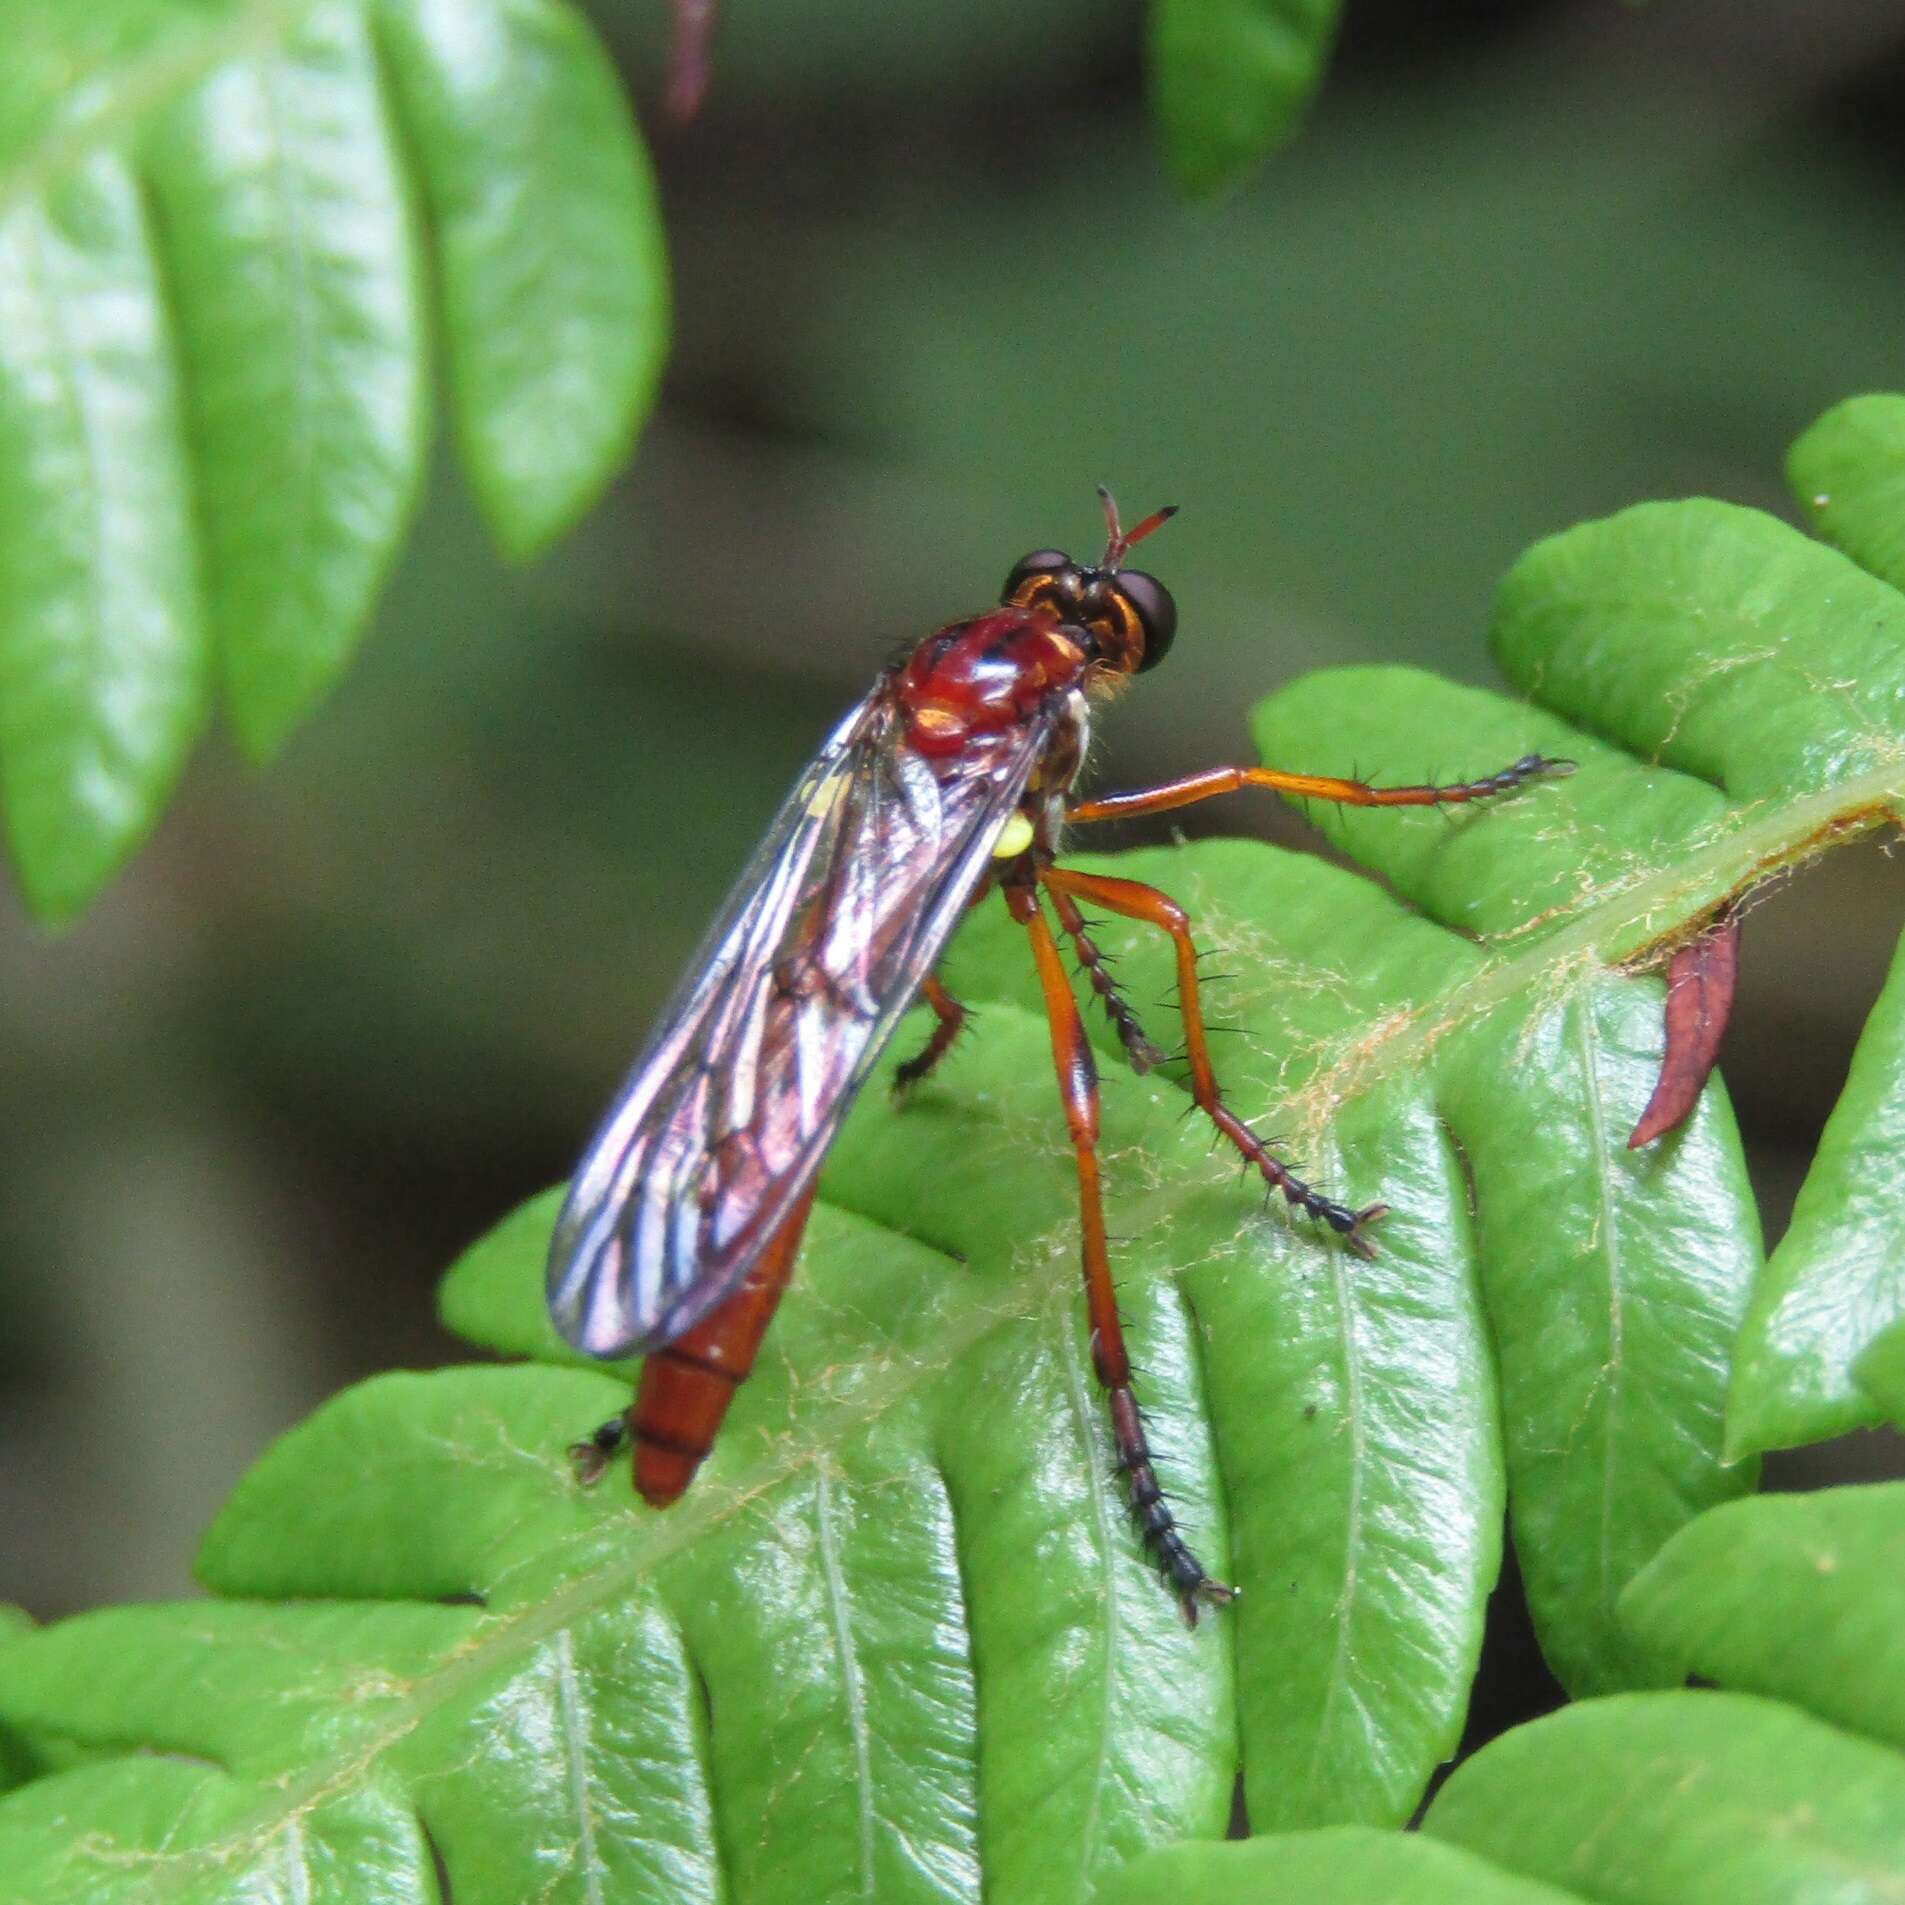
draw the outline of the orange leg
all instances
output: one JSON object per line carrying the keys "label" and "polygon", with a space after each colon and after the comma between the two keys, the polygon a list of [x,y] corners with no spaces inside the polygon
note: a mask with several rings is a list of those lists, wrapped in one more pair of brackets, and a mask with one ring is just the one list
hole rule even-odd
{"label": "orange leg", "polygon": [[1069,810],[1067,820],[1084,824],[1164,812],[1248,787],[1264,787],[1299,796],[1358,806],[1429,806],[1463,804],[1505,794],[1532,780],[1564,777],[1575,770],[1574,762],[1530,754],[1495,774],[1471,781],[1441,786],[1427,784],[1379,788],[1354,779],[1295,774],[1267,768],[1220,767],[1148,789],[1110,795],[1076,805]]}
{"label": "orange leg", "polygon": [[1356,1210],[1325,1197],[1294,1175],[1225,1103],[1211,1063],[1201,1004],[1196,952],[1184,910],[1162,892],[1137,881],[1046,866],[1039,876],[1055,897],[1069,896],[1154,926],[1171,936],[1176,954],[1177,983],[1185,1031],[1185,1056],[1190,1068],[1193,1098],[1218,1129],[1289,1203],[1333,1228],[1360,1257],[1374,1257],[1374,1248],[1362,1232],[1388,1210],[1381,1202]]}
{"label": "orange leg", "polygon": [[1143,1542],[1178,1596],[1188,1623],[1195,1625],[1199,1601],[1224,1604],[1235,1591],[1211,1578],[1183,1539],[1159,1485],[1135,1394],[1109,1264],[1098,1161],[1099,1101],[1096,1065],[1057,945],[1033,887],[1006,887],[1006,905],[1029,932],[1046,1008],[1068,1128],[1076,1155],[1080,1192],[1083,1267],[1095,1371],[1107,1391],[1119,1469],[1124,1473]]}
{"label": "orange leg", "polygon": [[922,996],[936,1014],[936,1023],[925,1047],[913,1057],[897,1066],[893,1082],[894,1096],[900,1097],[930,1074],[951,1047],[972,1015],[967,1007],[946,989],[936,976],[929,975],[922,985]]}
{"label": "orange leg", "polygon": [[593,1482],[632,1435],[635,1444],[634,1477],[636,1490],[650,1505],[662,1509],[681,1497],[710,1450],[736,1392],[751,1372],[759,1346],[785,1292],[814,1198],[812,1188],[798,1201],[737,1289],[709,1315],[674,1340],[653,1349],[643,1363],[638,1393],[628,1410],[570,1449],[582,1481]]}

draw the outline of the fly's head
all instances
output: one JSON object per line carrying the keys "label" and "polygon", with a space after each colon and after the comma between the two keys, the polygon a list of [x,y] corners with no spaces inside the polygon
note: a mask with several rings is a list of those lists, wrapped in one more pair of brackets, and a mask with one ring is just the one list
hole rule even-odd
{"label": "fly's head", "polygon": [[1023,557],[1009,572],[1002,595],[1003,606],[1045,610],[1082,635],[1097,683],[1103,687],[1154,667],[1168,651],[1176,633],[1177,609],[1169,591],[1151,574],[1123,567],[1126,552],[1175,514],[1175,506],[1155,512],[1128,532],[1120,529],[1116,507],[1108,491],[1100,489],[1110,533],[1105,553],[1095,565],[1084,565],[1057,550],[1040,550]]}

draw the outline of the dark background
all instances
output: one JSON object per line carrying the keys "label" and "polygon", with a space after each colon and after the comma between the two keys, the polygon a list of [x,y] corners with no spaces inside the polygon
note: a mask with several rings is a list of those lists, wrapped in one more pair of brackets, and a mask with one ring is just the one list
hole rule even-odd
{"label": "dark background", "polygon": [[[1905,25],[1893,0],[1681,0],[1637,13],[1600,0],[1352,3],[1321,103],[1294,147],[1217,207],[1188,207],[1170,189],[1143,123],[1139,9],[1072,0],[895,7],[886,0],[730,0],[709,108],[690,132],[656,139],[679,292],[674,368],[633,468],[576,535],[528,572],[491,557],[447,453],[406,561],[344,687],[264,776],[215,742],[148,850],[81,926],[55,940],[0,902],[0,1594],[39,1614],[183,1591],[198,1530],[263,1443],[354,1377],[459,1354],[432,1322],[433,1280],[462,1244],[565,1169],[759,826],[820,734],[896,642],[991,601],[1011,560],[1036,545],[1094,546],[1097,480],[1113,483],[1134,515],[1170,499],[1184,512],[1149,554],[1184,616],[1173,658],[1101,726],[1100,781],[1113,785],[1240,756],[1251,702],[1305,667],[1391,657],[1484,682],[1490,589],[1529,540],[1641,498],[1707,492],[1793,514],[1779,479],[1787,442],[1835,400],[1905,382]],[[1727,1073],[1776,1237],[1905,914],[1895,867],[1873,845],[1839,855],[1753,911]],[[598,3],[646,120],[661,88],[662,8]],[[1777,1464],[1786,1483],[1895,1466],[1892,1446],[1862,1437]],[[1214,824],[1305,841],[1292,814],[1238,800]],[[1499,1674],[1484,1723],[1542,1698],[1538,1680]],[[1384,764],[1392,777],[1499,765],[1443,759],[1425,735],[1423,760]],[[1490,1640],[1498,1663],[1530,1665],[1508,1618]]]}

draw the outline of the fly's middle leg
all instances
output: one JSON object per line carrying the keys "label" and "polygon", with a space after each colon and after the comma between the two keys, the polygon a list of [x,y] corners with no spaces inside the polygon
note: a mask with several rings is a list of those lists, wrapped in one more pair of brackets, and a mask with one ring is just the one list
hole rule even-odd
{"label": "fly's middle leg", "polygon": [[1195,1625],[1200,1603],[1222,1604],[1232,1599],[1236,1591],[1211,1577],[1185,1541],[1160,1487],[1135,1393],[1110,1271],[1098,1159],[1099,1099],[1097,1075],[1090,1046],[1057,944],[1033,886],[1006,887],[1007,906],[1029,932],[1047,1012],[1053,1051],[1079,1178],[1083,1265],[1095,1372],[1107,1392],[1118,1465],[1123,1473],[1143,1543],[1178,1599],[1188,1624]]}
{"label": "fly's middle leg", "polygon": [[1212,1067],[1202,1010],[1196,951],[1183,910],[1165,894],[1138,881],[1046,867],[1039,876],[1058,902],[1061,896],[1082,899],[1105,910],[1155,926],[1171,937],[1175,948],[1177,980],[1194,1101],[1219,1131],[1289,1204],[1332,1228],[1359,1257],[1374,1257],[1374,1247],[1364,1232],[1389,1209],[1379,1202],[1356,1209],[1326,1197],[1294,1174],[1225,1102]]}

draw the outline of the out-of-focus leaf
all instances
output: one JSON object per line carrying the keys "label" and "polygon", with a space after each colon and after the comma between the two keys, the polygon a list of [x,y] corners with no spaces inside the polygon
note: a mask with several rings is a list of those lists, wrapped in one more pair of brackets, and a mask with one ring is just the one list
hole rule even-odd
{"label": "out-of-focus leaf", "polygon": [[471,477],[492,528],[512,553],[531,554],[566,528],[624,459],[659,381],[669,320],[666,260],[653,181],[608,56],[575,10],[555,0],[378,0],[397,96],[416,141],[422,192],[438,242],[438,269],[456,419]]}
{"label": "out-of-focus leaf", "polygon": [[1179,1844],[1143,1856],[1124,1868],[1097,1894],[1098,1905],[1272,1905],[1279,1901],[1303,1901],[1305,1905],[1529,1905],[1565,1905],[1580,1895],[1505,1873],[1482,1860],[1422,1835],[1341,1827],[1216,1844]]}
{"label": "out-of-focus leaf", "polygon": [[63,176],[49,192],[0,215],[0,595],[0,778],[11,857],[30,905],[48,921],[77,913],[150,827],[207,715],[212,662],[194,561],[191,497],[179,387],[167,335],[160,275],[136,178],[119,159],[101,153]]}
{"label": "out-of-focus leaf", "polygon": [[1905,1747],[1905,1635],[1896,1616],[1897,1584],[1905,1567],[1905,1483],[1762,1497],[1713,1510],[1676,1535],[1627,1589],[1621,1616],[1676,1663],[1681,1676],[1692,1673],[1735,1690],[1774,1696],[1896,1747]]}
{"label": "out-of-focus leaf", "polygon": [[1150,81],[1153,112],[1172,171],[1187,190],[1204,194],[1236,181],[1291,134],[1318,85],[1334,36],[1341,0],[1152,0],[1150,19]]}
{"label": "out-of-focus leaf", "polygon": [[1583,1703],[1505,1734],[1457,1770],[1429,1810],[1426,1831],[1527,1877],[1574,1888],[1587,1897],[1646,1905],[1879,1905],[1895,1896],[1905,1864],[1905,1758],[1776,1703],[1741,1694],[1680,1692],[1620,1696]]}
{"label": "out-of-focus leaf", "polygon": [[1886,1420],[1897,1426],[1905,1426],[1905,1322],[1886,1328],[1861,1357],[1855,1367],[1855,1374],[1862,1389],[1875,1401]]}
{"label": "out-of-focus leaf", "polygon": [[1741,1334],[1729,1410],[1729,1446],[1742,1453],[1821,1440],[1878,1419],[1878,1410],[1853,1373],[1859,1354],[1905,1313],[1905,1204],[1898,1193],[1897,1162],[1905,1136],[1905,943],[1901,945],[1855,1050],[1849,1074],[1795,1203],[1791,1223],[1760,1279]]}
{"label": "out-of-focus leaf", "polygon": [[1905,395],[1875,394],[1850,399],[1827,412],[1794,443],[1787,460],[1788,481],[1816,533],[1895,586],[1905,586]]}
{"label": "out-of-focus leaf", "polygon": [[666,288],[652,185],[605,55],[564,0],[106,0],[99,6],[15,9],[0,96],[0,699],[0,782],[14,862],[34,910],[55,921],[80,911],[152,825],[205,718],[214,673],[245,747],[267,756],[333,682],[363,629],[415,503],[427,437],[426,237],[434,239],[457,412],[476,486],[497,537],[516,552],[538,548],[586,506],[618,464],[652,394],[666,329]]}
{"label": "out-of-focus leaf", "polygon": [[417,237],[370,23],[356,7],[312,7],[277,48],[223,65],[152,124],[140,162],[161,222],[157,236],[188,414],[185,449],[203,546],[206,610],[235,728],[253,754],[268,755],[341,671],[409,518],[422,468],[427,370]]}

